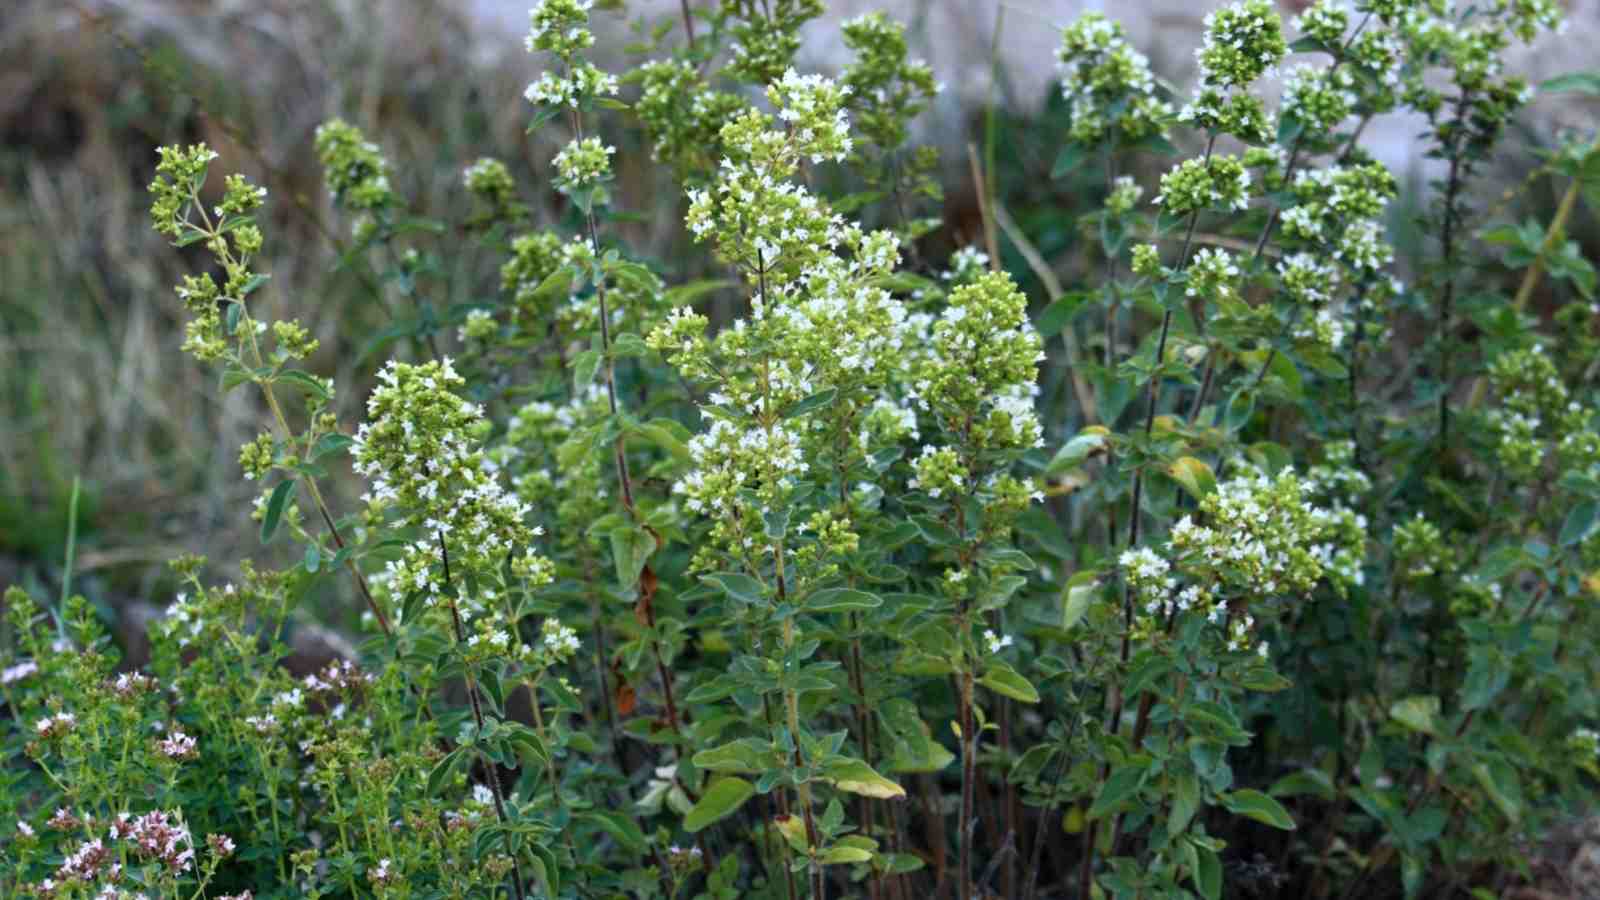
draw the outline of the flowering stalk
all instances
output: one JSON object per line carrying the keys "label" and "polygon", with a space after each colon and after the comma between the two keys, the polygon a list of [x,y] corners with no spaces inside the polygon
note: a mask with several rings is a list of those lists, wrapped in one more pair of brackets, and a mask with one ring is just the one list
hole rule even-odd
{"label": "flowering stalk", "polygon": [[[264,435],[240,451],[247,478],[256,478],[276,467],[286,468],[304,484],[361,595],[386,637],[393,637],[390,623],[351,556],[311,471],[297,465],[302,458],[312,462],[326,444],[338,446],[336,423],[331,413],[322,413],[333,397],[332,379],[319,379],[285,366],[291,359],[308,357],[318,345],[296,321],[280,321],[272,326],[278,345],[269,362],[257,337],[267,324],[251,317],[246,298],[268,279],[250,268],[251,257],[260,251],[263,238],[252,214],[265,202],[266,189],[252,187],[242,176],[228,176],[226,194],[213,219],[197,196],[216,153],[201,144],[186,150],[163,147],[156,181],[150,186],[155,198],[152,214],[157,230],[172,237],[179,246],[202,242],[225,272],[226,282],[220,288],[209,274],[187,277],[177,292],[194,317],[188,325],[185,348],[201,361],[227,360],[224,383],[250,381],[259,386],[287,452],[277,456],[271,438]],[[281,380],[307,392],[311,425],[303,436],[293,432],[273,387]],[[226,323],[218,314],[218,305],[226,310]],[[263,537],[270,537],[271,530],[264,521]]]}

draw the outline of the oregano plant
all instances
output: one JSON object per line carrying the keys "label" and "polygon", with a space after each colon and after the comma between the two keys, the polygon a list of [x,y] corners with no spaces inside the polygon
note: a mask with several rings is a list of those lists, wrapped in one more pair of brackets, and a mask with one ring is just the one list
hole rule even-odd
{"label": "oregano plant", "polygon": [[[220,567],[182,556],[145,665],[126,667],[99,611],[85,597],[5,593],[0,726],[0,894],[52,898],[775,898],[1375,896],[1497,892],[1532,878],[1526,861],[1563,819],[1592,811],[1600,768],[1600,675],[1592,656],[1600,582],[1600,363],[1595,270],[1569,232],[1600,192],[1596,135],[1560,134],[1537,172],[1566,192],[1551,221],[1508,222],[1484,185],[1536,88],[1506,71],[1506,51],[1560,25],[1549,0],[1320,0],[1287,22],[1269,0],[1231,2],[1207,15],[1191,92],[1175,93],[1111,18],[1092,12],[1061,29],[1056,177],[1083,186],[1097,207],[1073,220],[1083,258],[1051,262],[1008,225],[1008,252],[939,243],[942,163],[912,137],[941,87],[899,24],[876,12],[844,22],[837,37],[854,55],[838,79],[798,69],[802,29],[827,26],[821,0],[685,3],[633,49],[658,56],[615,74],[598,65],[593,0],[541,0],[531,12],[526,116],[538,166],[462,159],[458,220],[423,219],[378,137],[331,118],[311,141],[340,225],[336,265],[365,279],[383,328],[339,341],[363,373],[354,387],[315,372],[318,344],[264,271],[272,198],[200,145],[163,147],[149,192],[156,231],[197,255],[175,295],[187,318],[183,349],[260,414],[261,432],[238,450],[239,475],[256,484],[261,560]],[[1395,110],[1419,114],[1437,178],[1414,197],[1362,144],[1370,122]],[[345,658],[292,675],[287,634],[311,617],[337,622],[355,637]],[[1396,251],[1403,199],[1428,237],[1419,252]],[[671,240],[643,241],[641,220],[667,219]],[[476,279],[466,302],[448,280],[463,267]],[[1001,211],[979,171],[980,215]],[[1591,89],[1582,77],[1546,83],[1547,91]]]}

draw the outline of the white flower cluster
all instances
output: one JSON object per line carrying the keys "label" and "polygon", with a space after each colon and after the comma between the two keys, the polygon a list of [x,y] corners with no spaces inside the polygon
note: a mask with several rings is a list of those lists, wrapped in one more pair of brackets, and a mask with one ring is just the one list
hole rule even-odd
{"label": "white flower cluster", "polygon": [[8,685],[16,683],[37,673],[40,669],[34,660],[24,660],[0,671],[0,685]]}
{"label": "white flower cluster", "polygon": [[577,108],[582,101],[592,97],[614,96],[619,92],[620,82],[616,76],[605,72],[586,62],[578,62],[563,76],[548,72],[543,73],[524,90],[524,99],[535,105],[557,107]]}
{"label": "white flower cluster", "polygon": [[582,648],[576,631],[553,618],[547,618],[541,626],[543,646],[548,654],[556,660],[568,660]]}
{"label": "white flower cluster", "polygon": [[840,85],[818,74],[803,76],[790,67],[779,81],[768,87],[768,97],[778,109],[777,117],[792,129],[798,152],[815,164],[828,160],[843,162],[854,148],[844,104],[852,89],[847,85]]}
{"label": "white flower cluster", "polygon": [[709,430],[693,437],[688,445],[696,467],[673,485],[673,493],[684,496],[686,506],[695,513],[722,514],[731,512],[740,487],[755,487],[758,480],[769,485],[784,482],[809,471],[801,435],[783,423],[776,423],[768,427],[740,427],[725,419],[714,418]]}
{"label": "white flower cluster", "polygon": [[1163,554],[1148,546],[1126,550],[1117,561],[1147,616],[1153,618],[1202,609],[1213,624],[1227,619],[1226,634],[1231,649],[1244,649],[1255,620],[1244,606],[1279,596],[1308,592],[1325,578],[1340,586],[1360,582],[1366,522],[1348,509],[1319,507],[1309,500],[1310,485],[1287,469],[1272,477],[1251,471],[1223,482],[1201,502],[1200,512],[1204,525],[1188,514],[1173,525]]}
{"label": "white flower cluster", "polygon": [[493,572],[508,555],[523,551],[512,561],[516,575],[541,583],[549,577],[549,563],[528,548],[534,537],[544,532],[525,523],[531,508],[504,488],[477,444],[484,410],[453,392],[465,383],[448,358],[417,366],[391,361],[378,376],[380,384],[368,400],[369,421],[358,429],[351,447],[356,472],[370,480],[371,490],[362,496],[375,511],[395,510],[403,523],[420,528],[422,535],[386,566],[393,590],[420,591],[434,597],[443,591],[444,546],[452,547],[451,562],[462,571],[478,568]]}

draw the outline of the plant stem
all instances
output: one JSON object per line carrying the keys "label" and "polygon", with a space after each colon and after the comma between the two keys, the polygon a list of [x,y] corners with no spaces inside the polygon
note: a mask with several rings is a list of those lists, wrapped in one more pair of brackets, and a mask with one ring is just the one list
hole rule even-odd
{"label": "plant stem", "polygon": [[76,554],[78,512],[81,486],[81,476],[74,476],[72,491],[70,496],[68,513],[67,534],[62,581],[61,600],[61,608],[65,610],[65,605],[70,596],[72,576]]}
{"label": "plant stem", "polygon": [[[493,798],[497,819],[504,825],[509,821],[504,804],[503,792],[495,764],[484,754],[480,752],[479,759],[485,770]],[[469,662],[463,667],[466,686],[474,721],[479,735],[485,731],[485,721],[475,675],[475,666]],[[465,651],[466,641],[463,624],[455,598],[446,594],[451,614],[454,634],[458,650]],[[441,552],[444,582],[447,588],[451,582],[448,550],[442,532],[435,532]],[[520,900],[525,896],[519,861],[512,856],[512,883],[515,897]],[[539,700],[535,694],[533,701],[536,707]]]}
{"label": "plant stem", "polygon": [[1439,443],[1441,450],[1448,445],[1450,427],[1451,335],[1456,284],[1455,271],[1455,243],[1457,219],[1456,200],[1462,186],[1462,149],[1459,144],[1461,130],[1467,127],[1462,119],[1470,97],[1469,91],[1462,89],[1455,106],[1455,116],[1450,135],[1450,163],[1443,209],[1441,240],[1442,261],[1445,281],[1442,292],[1438,323],[1440,386],[1438,417]]}
{"label": "plant stem", "polygon": [[[1142,465],[1135,473],[1130,508],[1130,516],[1126,547],[1132,549],[1138,543],[1141,520],[1140,511],[1144,472]],[[1091,885],[1098,825],[1098,821],[1089,824],[1085,831],[1085,850],[1080,876],[1080,891],[1087,899]],[[1130,658],[1134,613],[1131,585],[1125,583],[1123,594],[1124,628],[1120,650],[1120,662],[1125,666]],[[1113,681],[1109,697],[1108,732],[1114,735],[1119,731],[1124,700],[1120,681]],[[1158,374],[1150,379],[1143,432],[1146,439],[1150,436],[1159,402],[1161,378]],[[1175,274],[1181,274],[1186,267],[1199,215],[1199,209],[1190,214]],[[1158,368],[1162,365],[1173,316],[1170,305],[1164,313],[1154,362]],[[1211,133],[1204,154],[1204,160],[1208,163],[1214,149],[1217,134]],[[1108,775],[1109,766],[1102,766],[1102,780]]]}

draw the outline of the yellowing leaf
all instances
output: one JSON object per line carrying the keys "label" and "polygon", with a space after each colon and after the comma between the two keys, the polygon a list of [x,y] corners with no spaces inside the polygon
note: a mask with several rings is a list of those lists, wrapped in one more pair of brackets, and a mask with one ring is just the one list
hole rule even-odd
{"label": "yellowing leaf", "polygon": [[854,760],[847,760],[825,765],[825,776],[840,790],[880,799],[888,799],[905,796],[905,790],[896,783],[877,772],[865,762]]}
{"label": "yellowing leaf", "polygon": [[1216,478],[1209,465],[1193,457],[1186,456],[1176,460],[1167,467],[1167,474],[1180,484],[1187,492],[1197,500],[1203,499],[1216,490]]}

